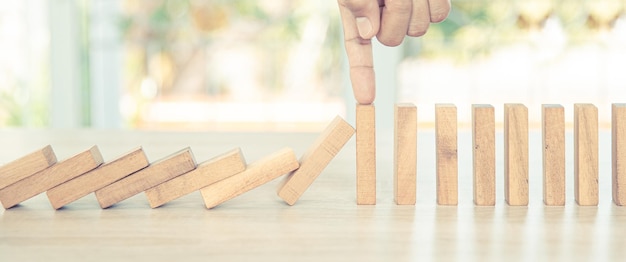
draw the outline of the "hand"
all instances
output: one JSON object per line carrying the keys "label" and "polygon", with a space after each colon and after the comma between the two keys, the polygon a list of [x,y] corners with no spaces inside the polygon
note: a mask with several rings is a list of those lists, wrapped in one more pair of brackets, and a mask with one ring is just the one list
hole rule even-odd
{"label": "hand", "polygon": [[374,76],[371,38],[377,36],[378,41],[387,46],[395,46],[400,45],[406,35],[416,37],[421,36],[426,33],[430,23],[442,22],[447,16],[450,10],[450,0],[338,0],[339,8],[343,23],[345,45],[350,67],[350,76],[355,98],[359,104],[371,104],[375,97],[375,80]]}

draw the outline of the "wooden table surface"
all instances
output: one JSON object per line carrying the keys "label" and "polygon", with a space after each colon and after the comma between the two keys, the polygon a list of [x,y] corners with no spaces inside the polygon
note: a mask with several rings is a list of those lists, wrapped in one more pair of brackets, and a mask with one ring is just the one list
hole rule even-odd
{"label": "wooden table surface", "polygon": [[[565,207],[547,207],[542,204],[541,179],[541,143],[539,130],[530,130],[530,203],[528,207],[510,207],[505,204],[503,194],[503,162],[502,133],[497,134],[497,203],[495,207],[475,207],[472,202],[471,137],[469,130],[459,130],[459,206],[437,206],[435,202],[434,130],[420,130],[418,137],[418,190],[416,206],[398,206],[393,203],[392,188],[392,132],[378,132],[377,206],[356,206],[355,201],[355,147],[353,138],[294,206],[285,205],[276,194],[278,179],[210,210],[205,209],[199,193],[194,193],[156,209],[151,209],[142,193],[103,211],[92,194],[57,211],[52,209],[44,193],[9,210],[0,210],[0,261],[65,260],[95,261],[106,260],[185,260],[222,261],[226,260],[317,261],[335,260],[390,261],[420,260],[509,261],[624,261],[626,257],[626,207],[615,206],[611,201],[610,130],[600,130],[600,203],[598,207],[578,207],[573,198],[572,133],[567,133],[567,201]],[[249,163],[283,147],[292,147],[300,156],[318,135],[306,133],[181,133],[91,130],[26,130],[0,130],[0,163],[5,163],[51,143],[60,161],[95,144],[99,146],[106,161],[142,145],[151,162],[190,145],[198,162],[239,146]]]}

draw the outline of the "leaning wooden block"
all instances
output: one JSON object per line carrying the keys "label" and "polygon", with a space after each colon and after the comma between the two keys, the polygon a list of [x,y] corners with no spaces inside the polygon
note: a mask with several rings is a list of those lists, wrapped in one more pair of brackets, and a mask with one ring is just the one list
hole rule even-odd
{"label": "leaning wooden block", "polygon": [[148,159],[141,147],[140,147],[114,160],[104,164],[97,168],[85,174],[55,187],[47,191],[47,195],[54,209],[58,209],[88,194],[104,187],[137,171],[144,168],[149,165]]}
{"label": "leaning wooden block", "polygon": [[495,174],[495,111],[492,105],[472,105],[472,126],[473,156],[473,184],[474,204],[481,206],[494,206],[495,204],[496,179]]}
{"label": "leaning wooden block", "polygon": [[505,199],[509,205],[520,206],[527,206],[529,201],[528,184],[528,114],[527,107],[521,104],[504,104],[504,155],[504,167]]}
{"label": "leaning wooden block", "polygon": [[440,205],[458,205],[458,164],[457,141],[457,110],[455,105],[451,104],[435,104],[435,122],[436,144],[436,173],[437,203]]}
{"label": "leaning wooden block", "polygon": [[81,175],[97,167],[102,164],[103,159],[96,145],[88,150],[56,164],[44,170],[8,186],[0,191],[0,200],[5,208],[10,208],[24,201],[56,186]]}
{"label": "leaning wooden block", "polygon": [[357,177],[356,181],[357,195],[357,205],[376,205],[376,143],[375,120],[375,108],[373,104],[369,105],[364,105],[358,104],[356,107],[356,167]]}
{"label": "leaning wooden block", "polygon": [[417,107],[413,104],[397,104],[394,108],[394,175],[394,198],[397,205],[414,205],[416,201],[417,149]]}
{"label": "leaning wooden block", "polygon": [[58,162],[51,146],[49,145],[29,154],[4,165],[0,167],[0,190],[23,179],[43,170]]}
{"label": "leaning wooden block", "polygon": [[543,196],[545,204],[551,206],[561,206],[565,205],[565,135],[564,109],[561,105],[542,105],[542,134],[543,156]]}
{"label": "leaning wooden block", "polygon": [[300,159],[300,167],[295,171],[288,175],[285,181],[278,189],[278,196],[282,198],[288,205],[293,205],[308,188],[353,135],[355,131],[353,127],[338,115],[326,128],[308,150]]}
{"label": "leaning wooden block", "polygon": [[151,207],[155,208],[178,198],[222,180],[245,170],[246,164],[243,156],[241,150],[238,148],[199,164],[196,169],[158,185],[147,190],[145,192]]}
{"label": "leaning wooden block", "polygon": [[574,108],[574,192],[576,201],[579,205],[592,206],[598,205],[598,112],[596,107],[591,104],[575,104]]}
{"label": "leaning wooden block", "polygon": [[212,184],[200,190],[206,206],[209,209],[262,185],[280,176],[295,170],[300,166],[292,149],[285,148],[254,163],[250,164],[246,170],[238,174]]}
{"label": "leaning wooden block", "polygon": [[107,208],[117,203],[155,186],[188,172],[196,168],[196,163],[190,148],[186,148],[152,164],[146,168],[113,183],[94,192],[102,208]]}
{"label": "leaning wooden block", "polygon": [[616,205],[620,205],[621,206],[626,204],[626,104],[613,104],[612,107],[612,187],[613,199]]}

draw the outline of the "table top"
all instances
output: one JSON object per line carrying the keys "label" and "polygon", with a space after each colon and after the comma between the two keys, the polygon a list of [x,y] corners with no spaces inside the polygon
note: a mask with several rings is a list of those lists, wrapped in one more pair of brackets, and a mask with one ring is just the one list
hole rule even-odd
{"label": "table top", "polygon": [[[434,130],[425,129],[418,132],[418,180],[417,204],[413,206],[396,206],[393,201],[393,138],[391,132],[378,132],[377,137],[377,206],[357,206],[355,184],[355,145],[353,137],[295,205],[289,207],[276,194],[280,178],[210,210],[206,210],[198,191],[156,209],[151,209],[144,195],[140,194],[105,210],[101,209],[92,193],[56,212],[43,193],[9,210],[0,210],[0,261],[59,260],[149,260],[204,260],[208,259],[292,261],[357,260],[361,261],[450,260],[476,261],[529,260],[534,261],[623,260],[626,255],[626,208],[615,206],[611,201],[611,163],[610,130],[600,130],[600,204],[596,207],[578,207],[573,198],[573,142],[571,133],[567,133],[567,194],[565,207],[547,207],[542,203],[541,146],[540,130],[531,130],[529,139],[530,165],[529,169],[530,203],[528,207],[510,207],[504,202],[502,133],[497,133],[497,201],[495,207],[477,207],[472,202],[471,134],[469,130],[459,130],[459,206],[437,206],[435,200],[435,162]],[[161,132],[106,130],[32,130],[10,129],[0,131],[0,163],[5,163],[51,143],[59,161],[97,144],[106,161],[141,145],[151,162],[190,145],[198,163],[239,146],[249,163],[284,147],[291,147],[300,156],[318,135],[311,133],[259,133]]]}

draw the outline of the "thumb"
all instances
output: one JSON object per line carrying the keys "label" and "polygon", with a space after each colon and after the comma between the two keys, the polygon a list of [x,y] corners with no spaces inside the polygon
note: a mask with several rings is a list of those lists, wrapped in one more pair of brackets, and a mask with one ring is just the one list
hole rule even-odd
{"label": "thumb", "polygon": [[352,15],[346,18],[353,21],[348,22],[344,17],[344,27],[347,21],[349,24],[354,24],[360,37],[364,39],[370,39],[376,35],[380,27],[380,8],[377,0],[338,0],[340,8],[348,11]]}

